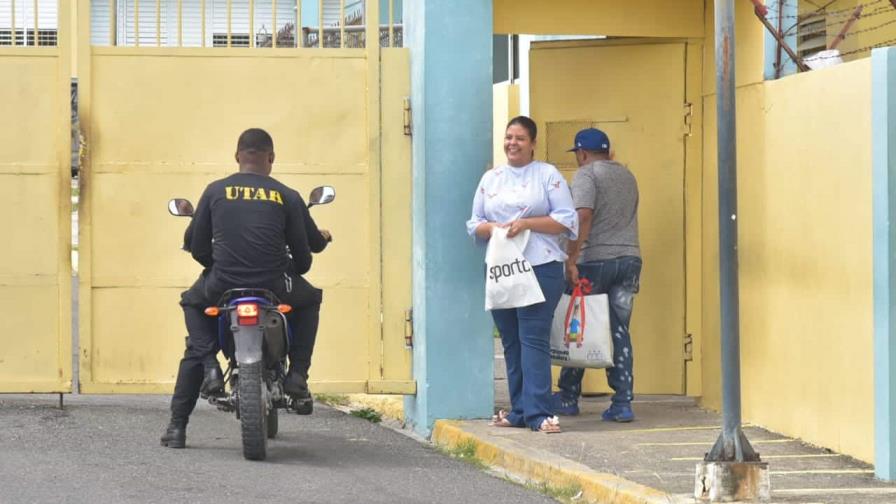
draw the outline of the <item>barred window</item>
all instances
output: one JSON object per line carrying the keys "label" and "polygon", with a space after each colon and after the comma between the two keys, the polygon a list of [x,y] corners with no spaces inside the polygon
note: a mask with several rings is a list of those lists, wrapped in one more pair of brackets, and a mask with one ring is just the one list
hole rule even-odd
{"label": "barred window", "polygon": [[[0,0],[0,46],[57,46],[58,14],[57,0]],[[35,13],[35,4],[37,8]]]}

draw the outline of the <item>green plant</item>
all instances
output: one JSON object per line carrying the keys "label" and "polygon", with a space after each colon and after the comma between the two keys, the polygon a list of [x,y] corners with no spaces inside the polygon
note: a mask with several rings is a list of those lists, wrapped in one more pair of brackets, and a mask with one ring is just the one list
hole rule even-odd
{"label": "green plant", "polygon": [[319,402],[332,406],[347,406],[351,403],[348,397],[344,395],[332,394],[316,394],[315,399]]}
{"label": "green plant", "polygon": [[373,423],[379,423],[382,421],[382,417],[380,413],[371,408],[363,408],[361,409],[353,410],[349,413],[353,416],[367,420]]}
{"label": "green plant", "polygon": [[448,448],[440,447],[439,450],[443,453],[453,458],[461,460],[470,464],[480,469],[486,469],[487,467],[485,463],[476,456],[477,445],[475,441],[471,439],[462,440],[458,445]]}
{"label": "green plant", "polygon": [[531,490],[537,491],[551,498],[563,503],[569,504],[577,502],[582,496],[582,490],[580,486],[576,484],[572,484],[560,486],[551,485],[545,482],[537,483],[529,482],[524,486]]}

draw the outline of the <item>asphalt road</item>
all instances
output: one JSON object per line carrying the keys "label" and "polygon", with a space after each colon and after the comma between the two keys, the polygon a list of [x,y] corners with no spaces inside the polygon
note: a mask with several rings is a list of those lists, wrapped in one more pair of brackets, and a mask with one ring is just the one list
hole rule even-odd
{"label": "asphalt road", "polygon": [[263,462],[249,462],[242,457],[239,424],[232,415],[219,412],[206,404],[200,404],[188,428],[187,449],[175,450],[161,447],[158,440],[167,422],[167,396],[67,396],[65,410],[58,410],[56,396],[0,396],[0,503],[221,503],[292,502],[315,503],[545,503],[554,501],[539,493],[489,475],[470,464],[438,452],[429,445],[382,426],[317,404],[314,416],[280,415],[280,435],[268,445],[268,459]]}

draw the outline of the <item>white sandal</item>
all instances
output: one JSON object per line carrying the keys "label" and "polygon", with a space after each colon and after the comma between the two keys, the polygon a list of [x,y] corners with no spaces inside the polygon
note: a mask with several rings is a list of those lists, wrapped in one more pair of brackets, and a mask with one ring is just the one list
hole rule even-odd
{"label": "white sandal", "polygon": [[540,425],[538,431],[546,434],[561,433],[562,431],[559,424],[559,418],[556,416],[552,416],[544,419]]}

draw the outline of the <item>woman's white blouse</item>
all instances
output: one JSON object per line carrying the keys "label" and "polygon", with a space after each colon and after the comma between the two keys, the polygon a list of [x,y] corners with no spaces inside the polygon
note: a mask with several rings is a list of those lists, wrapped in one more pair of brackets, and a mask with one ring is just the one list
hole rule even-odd
{"label": "woman's white blouse", "polygon": [[508,223],[520,218],[549,216],[567,228],[567,232],[558,236],[532,231],[523,255],[530,264],[534,266],[554,261],[564,261],[567,257],[563,245],[563,238],[576,239],[578,232],[578,218],[567,182],[554,166],[540,161],[534,161],[522,167],[503,165],[487,171],[482,177],[473,199],[472,215],[467,224],[468,233],[475,236],[475,229],[484,222]]}

